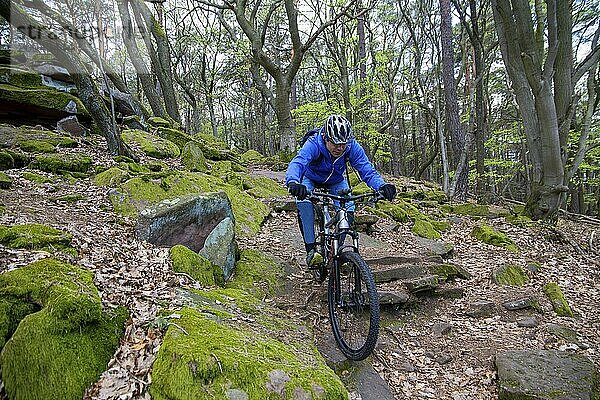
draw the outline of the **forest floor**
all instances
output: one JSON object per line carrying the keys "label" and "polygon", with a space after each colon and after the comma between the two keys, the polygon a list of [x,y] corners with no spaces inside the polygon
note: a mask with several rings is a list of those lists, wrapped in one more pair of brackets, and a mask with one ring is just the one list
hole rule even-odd
{"label": "forest floor", "polygon": [[[600,226],[561,219],[556,229],[535,225],[524,228],[508,224],[501,218],[486,222],[508,233],[522,251],[515,253],[479,242],[468,234],[478,221],[467,217],[453,216],[451,229],[443,234],[442,240],[454,244],[454,254],[450,262],[467,270],[473,277],[445,284],[445,288],[458,290],[462,297],[422,296],[401,307],[383,308],[381,333],[374,356],[370,359],[377,372],[387,383],[397,399],[494,399],[498,397],[494,358],[495,353],[509,349],[560,349],[584,354],[600,368],[600,307],[600,275],[599,258],[592,248]],[[70,183],[47,174],[50,182],[38,185],[23,178],[23,170],[9,170],[14,182],[11,191],[2,191],[0,202],[7,210],[0,218],[0,225],[42,223],[73,233],[73,245],[81,254],[76,263],[94,272],[103,303],[108,307],[127,306],[131,313],[125,336],[108,369],[97,384],[87,392],[85,399],[150,399],[147,390],[152,362],[161,342],[162,333],[152,325],[158,309],[166,304],[173,304],[176,285],[194,285],[186,278],[171,271],[167,250],[135,239],[135,221],[113,213],[105,188],[99,188],[86,179]],[[316,343],[331,341],[325,297],[326,285],[315,284],[305,270],[303,247],[294,212],[274,212],[257,235],[239,240],[241,248],[254,248],[277,257],[288,270],[283,289],[273,302],[287,311],[292,318],[312,326]],[[382,220],[373,234],[361,236],[362,253],[366,259],[388,256],[424,256],[425,248],[410,231],[410,223],[400,224]],[[508,262],[524,266],[532,261],[540,262],[539,271],[532,273],[530,282],[519,288],[495,285],[491,279],[492,269]],[[553,280],[560,285],[575,314],[574,318],[557,317],[542,291],[543,284]],[[0,273],[48,256],[48,253],[9,249],[0,245]],[[502,306],[503,302],[531,296],[540,302],[540,310],[507,311]],[[480,318],[468,317],[465,312],[482,300],[494,302],[496,308],[490,315]],[[566,342],[552,333],[551,324],[559,324],[575,330],[578,335],[577,344]],[[94,163],[109,165],[115,163],[105,154],[99,152],[94,157]],[[69,194],[82,194],[82,199],[74,203],[62,202],[61,197]],[[533,327],[522,327],[518,321],[528,317],[535,319]],[[277,178],[279,174],[261,172]]]}

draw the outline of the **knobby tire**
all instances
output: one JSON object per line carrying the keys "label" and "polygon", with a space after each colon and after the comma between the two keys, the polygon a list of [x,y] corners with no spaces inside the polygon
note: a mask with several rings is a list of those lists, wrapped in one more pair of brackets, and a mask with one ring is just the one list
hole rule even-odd
{"label": "knobby tire", "polygon": [[[375,347],[378,337],[380,316],[379,311],[379,299],[373,276],[365,261],[358,253],[349,251],[341,253],[339,262],[340,274],[340,297],[350,305],[340,305],[336,298],[336,288],[337,282],[335,273],[330,274],[328,285],[328,307],[331,324],[334,336],[339,348],[348,359],[356,361],[363,360],[371,354]],[[360,296],[356,292],[356,275],[360,273]],[[346,276],[343,272],[349,272]]]}

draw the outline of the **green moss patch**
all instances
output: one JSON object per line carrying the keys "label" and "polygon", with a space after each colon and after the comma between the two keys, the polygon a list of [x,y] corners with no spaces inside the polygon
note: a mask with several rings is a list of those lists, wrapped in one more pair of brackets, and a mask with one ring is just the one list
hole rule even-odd
{"label": "green moss patch", "polygon": [[31,165],[31,167],[37,169],[47,172],[58,173],[67,171],[68,172],[79,172],[84,173],[88,171],[92,163],[92,159],[88,156],[79,154],[74,154],[70,155],[64,154],[47,154],[45,155],[37,155]]}
{"label": "green moss patch", "polygon": [[554,282],[550,282],[543,286],[543,290],[550,301],[552,305],[554,310],[558,316],[573,317],[573,314],[568,303],[565,298],[558,284]]}
{"label": "green moss patch", "polygon": [[456,214],[477,217],[486,217],[489,213],[489,207],[486,205],[481,205],[473,203],[463,203],[465,204],[446,205],[441,208],[445,211]]}
{"label": "green moss patch", "polygon": [[151,157],[162,159],[165,158],[177,158],[180,154],[180,149],[176,144],[168,140],[140,130],[124,130],[122,133],[122,138],[125,143],[134,147],[138,147],[146,154]]}
{"label": "green moss patch", "polygon": [[417,218],[411,230],[411,232],[418,236],[425,238],[432,239],[437,239],[442,238],[440,234],[434,227],[430,221],[424,218]]}
{"label": "green moss patch", "polygon": [[12,185],[12,178],[5,173],[4,172],[0,172],[0,189],[9,189]]}
{"label": "green moss patch", "polygon": [[492,245],[505,248],[511,251],[518,252],[518,248],[515,244],[506,234],[496,230],[493,228],[485,224],[481,224],[472,229],[471,236],[479,240]]}
{"label": "green moss patch", "polygon": [[509,214],[504,217],[506,221],[516,226],[522,227],[526,227],[532,225],[534,222],[529,217],[524,215],[519,215]]}
{"label": "green moss patch", "polygon": [[150,126],[155,127],[164,127],[169,128],[171,127],[171,123],[165,119],[160,117],[149,117],[147,121]]}
{"label": "green moss patch", "polygon": [[11,227],[0,225],[0,243],[8,247],[35,250],[41,250],[51,252],[63,252],[76,255],[76,250],[70,247],[72,235],[63,231],[47,226],[39,224],[26,224],[24,225],[16,225]]}
{"label": "green moss patch", "polygon": [[17,68],[13,67],[4,66],[0,66],[0,83],[2,83],[20,87],[23,88],[43,88],[41,75],[38,73]]}
{"label": "green moss patch", "polygon": [[248,193],[254,197],[259,198],[270,198],[274,197],[285,196],[288,194],[286,189],[280,184],[273,180],[266,177],[251,177],[247,175],[242,175],[243,187],[246,191]]}
{"label": "green moss patch", "polygon": [[86,197],[80,194],[69,194],[71,195],[66,195],[53,198],[52,201],[57,202],[63,202],[68,204],[72,204],[77,202],[86,198]]}
{"label": "green moss patch", "polygon": [[20,149],[26,152],[37,153],[52,153],[56,152],[56,147],[51,143],[45,141],[33,140],[24,140],[19,143]]}
{"label": "green moss patch", "polygon": [[522,286],[529,282],[529,277],[522,267],[512,264],[505,264],[495,269],[492,275],[493,280],[496,284],[500,285],[513,286]]}
{"label": "green moss patch", "polygon": [[[285,344],[277,340],[258,335],[239,326],[231,327],[208,318],[189,308],[180,311],[181,317],[177,322],[177,326],[171,325],[168,329],[153,368],[150,392],[154,400],[173,400],[226,398],[231,391],[243,392],[249,399],[296,399],[301,391],[309,398],[338,399],[347,398],[347,394],[338,377],[324,363],[316,351],[306,345]],[[274,373],[285,377],[281,394],[269,390],[267,384]]]}
{"label": "green moss patch", "polygon": [[185,144],[182,150],[181,155],[182,162],[189,171],[202,172],[206,172],[208,169],[208,165],[201,148],[197,143],[192,141]]}
{"label": "green moss patch", "polygon": [[264,158],[264,156],[257,151],[255,150],[249,150],[240,155],[240,161],[246,165],[255,164],[259,164],[263,162]]}
{"label": "green moss patch", "polygon": [[40,184],[47,183],[52,183],[55,181],[54,180],[38,173],[28,172],[27,171],[22,173],[23,178],[29,181]]}
{"label": "green moss patch", "polygon": [[95,177],[94,181],[97,186],[102,186],[115,187],[127,180],[130,176],[128,172],[121,169],[117,167],[113,167],[100,173]]}
{"label": "green moss patch", "polygon": [[233,278],[227,283],[226,287],[231,288],[242,289],[252,294],[261,299],[267,296],[271,296],[275,293],[279,280],[283,275],[283,267],[271,258],[255,250],[243,250],[240,255],[240,259],[235,266]]}
{"label": "green moss patch", "polygon": [[6,151],[0,151],[0,171],[5,170],[11,169],[15,167],[15,164],[14,159],[10,153]]}
{"label": "green moss patch", "polygon": [[204,286],[224,285],[224,281],[223,270],[218,266],[214,264],[209,260],[183,245],[176,245],[170,249],[170,254],[173,264],[173,269],[175,272],[184,273],[190,276]]}

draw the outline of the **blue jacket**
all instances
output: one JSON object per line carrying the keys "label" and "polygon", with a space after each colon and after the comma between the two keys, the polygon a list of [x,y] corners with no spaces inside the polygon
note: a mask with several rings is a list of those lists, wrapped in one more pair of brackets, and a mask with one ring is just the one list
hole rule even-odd
{"label": "blue jacket", "polygon": [[301,183],[303,177],[305,176],[317,184],[336,184],[345,179],[344,175],[346,167],[345,159],[347,159],[352,167],[357,171],[363,181],[374,190],[378,190],[386,183],[366,156],[364,149],[354,140],[349,141],[343,154],[339,157],[334,159],[326,147],[325,142],[321,133],[309,137],[297,154],[290,162],[287,170],[285,184],[288,185],[292,182]]}

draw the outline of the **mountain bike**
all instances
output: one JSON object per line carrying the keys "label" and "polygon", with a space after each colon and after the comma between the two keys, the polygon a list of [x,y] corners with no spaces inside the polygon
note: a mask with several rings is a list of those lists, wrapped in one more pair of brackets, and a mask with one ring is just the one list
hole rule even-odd
{"label": "mountain bike", "polygon": [[[309,197],[315,212],[315,232],[317,249],[323,256],[324,260],[315,272],[315,279],[322,283],[329,274],[328,289],[328,310],[333,333],[339,348],[348,359],[357,361],[362,360],[369,356],[375,348],[379,332],[379,298],[373,275],[367,264],[359,253],[358,233],[350,224],[348,218],[348,203],[369,200],[374,203],[384,197],[377,191],[353,196],[348,192],[335,195],[314,190]],[[352,244],[344,246],[344,240],[352,238]],[[339,207],[335,208],[334,201],[339,201]]]}

